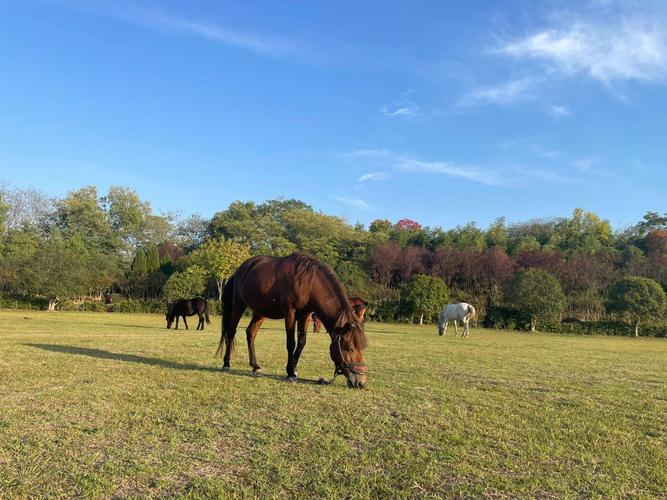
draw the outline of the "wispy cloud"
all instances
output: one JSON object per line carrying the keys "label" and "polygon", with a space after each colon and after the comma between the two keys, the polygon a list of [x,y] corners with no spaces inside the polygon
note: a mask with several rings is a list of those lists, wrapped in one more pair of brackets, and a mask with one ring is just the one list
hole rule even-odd
{"label": "wispy cloud", "polygon": [[233,30],[214,24],[182,19],[161,15],[157,15],[147,20],[152,24],[177,34],[191,35],[203,38],[213,42],[221,43],[250,51],[260,55],[275,57],[293,55],[297,52],[297,48],[291,43],[278,39],[255,34],[246,33]]}
{"label": "wispy cloud", "polygon": [[408,118],[415,117],[421,114],[421,111],[418,105],[413,102],[410,98],[410,96],[414,95],[416,91],[413,88],[402,93],[401,99],[397,102],[393,104],[384,106],[380,109],[380,113],[389,117],[399,117]]}
{"label": "wispy cloud", "polygon": [[518,101],[533,98],[532,89],[536,86],[537,82],[534,78],[527,77],[502,83],[497,85],[477,87],[463,96],[459,101],[458,105],[463,107],[488,104],[503,105],[507,105]]}
{"label": "wispy cloud", "polygon": [[71,9],[105,16],[171,35],[190,36],[252,52],[258,55],[272,57],[305,56],[303,49],[294,42],[260,33],[228,28],[215,22],[180,17],[156,8],[146,8],[135,5],[126,5],[120,6],[109,3],[86,3],[75,0],[55,0],[56,4]]}
{"label": "wispy cloud", "polygon": [[377,149],[362,149],[350,152],[345,155],[349,158],[363,159],[377,162],[381,162],[385,165],[390,166],[398,171],[414,173],[435,174],[440,174],[456,178],[461,178],[488,185],[500,185],[506,183],[496,170],[486,169],[474,166],[465,165],[444,161],[424,161],[407,155],[397,154],[387,150]]}
{"label": "wispy cloud", "polygon": [[360,182],[376,181],[385,180],[389,178],[390,174],[386,172],[372,172],[363,175],[358,178],[357,181]]}
{"label": "wispy cloud", "polygon": [[594,17],[586,19],[575,19],[564,25],[538,31],[504,45],[496,52],[521,60],[538,62],[547,74],[561,77],[586,76],[607,84],[624,81],[639,81],[655,83],[667,83],[667,30],[666,19],[657,19],[647,16],[640,12],[633,13],[618,15],[611,19],[598,19]]}
{"label": "wispy cloud", "polygon": [[[501,186],[512,187],[523,186],[535,181],[568,184],[583,182],[590,175],[598,173],[591,170],[586,170],[584,163],[578,164],[562,158],[563,152],[545,149],[533,143],[529,149],[532,155],[538,157],[540,161],[527,159],[524,163],[505,159],[500,166],[484,166],[468,165],[444,160],[427,161],[410,155],[397,153],[384,149],[361,149],[348,152],[344,156],[350,159],[391,168],[398,174],[442,175],[450,178],[473,182],[489,186]],[[371,173],[358,178],[360,181]]]}
{"label": "wispy cloud", "polygon": [[362,199],[358,198],[352,198],[344,196],[331,196],[331,199],[352,207],[367,210],[372,208],[367,202]]}
{"label": "wispy cloud", "polygon": [[548,111],[551,115],[558,117],[565,117],[573,115],[569,108],[563,105],[551,105],[553,106],[549,106]]}
{"label": "wispy cloud", "polygon": [[416,116],[419,112],[418,108],[413,106],[404,106],[393,109],[386,107],[384,107],[379,111],[386,116],[398,117],[403,116],[403,117]]}

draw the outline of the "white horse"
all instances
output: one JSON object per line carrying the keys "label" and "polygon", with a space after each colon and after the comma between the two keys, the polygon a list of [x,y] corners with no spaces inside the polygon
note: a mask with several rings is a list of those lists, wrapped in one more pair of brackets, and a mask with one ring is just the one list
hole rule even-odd
{"label": "white horse", "polygon": [[461,321],[464,326],[464,331],[462,337],[467,337],[469,333],[469,321],[475,319],[476,315],[475,307],[467,303],[459,303],[457,304],[448,304],[442,310],[438,324],[438,331],[440,336],[445,335],[448,322],[450,321],[454,321],[456,336],[458,335],[457,321]]}

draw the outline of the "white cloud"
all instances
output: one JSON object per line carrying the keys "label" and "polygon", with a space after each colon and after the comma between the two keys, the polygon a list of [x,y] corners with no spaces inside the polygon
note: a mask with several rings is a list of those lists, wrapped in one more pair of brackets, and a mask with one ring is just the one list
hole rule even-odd
{"label": "white cloud", "polygon": [[359,198],[352,198],[344,196],[331,196],[331,199],[350,206],[357,208],[366,210],[372,208],[368,203],[363,200]]}
{"label": "white cloud", "polygon": [[569,108],[563,105],[553,105],[548,108],[548,112],[552,115],[558,117],[563,117],[570,116],[573,114],[572,113],[569,109]]}
{"label": "white cloud", "polygon": [[153,17],[151,21],[162,27],[175,33],[196,36],[212,41],[251,51],[257,54],[275,57],[295,53],[297,49],[292,45],[284,41],[255,34],[251,34],[228,29],[217,25],[159,15]]}
{"label": "white cloud", "polygon": [[531,91],[537,83],[534,79],[529,77],[514,80],[494,86],[479,87],[474,89],[465,95],[459,102],[459,106],[470,106],[486,104],[508,105],[517,101],[529,99],[533,97]]}
{"label": "white cloud", "polygon": [[442,174],[450,177],[461,178],[488,185],[496,185],[505,184],[505,180],[501,176],[499,171],[444,161],[423,161],[407,155],[397,154],[386,150],[374,149],[364,149],[350,152],[345,155],[349,158],[355,158],[381,162],[386,165],[390,165],[395,169],[403,172],[433,174]]}
{"label": "white cloud", "polygon": [[577,19],[564,27],[542,30],[502,46],[497,52],[519,59],[535,61],[544,66],[547,73],[563,77],[570,77],[584,75],[608,84],[618,81],[639,81],[664,84],[667,80],[667,30],[664,19],[654,19],[637,13],[630,15],[618,15],[611,19]]}
{"label": "white cloud", "polygon": [[392,109],[385,107],[379,111],[386,116],[390,116],[395,117],[399,116],[407,117],[411,116],[415,116],[420,113],[416,106],[404,106]]}
{"label": "white cloud", "polygon": [[403,99],[395,104],[382,107],[380,111],[384,116],[393,117],[399,117],[408,118],[417,116],[421,114],[420,108],[413,102],[406,98],[414,93],[414,90],[410,90],[403,93]]}
{"label": "white cloud", "polygon": [[249,51],[262,56],[277,57],[304,55],[302,48],[289,41],[283,39],[235,29],[230,29],[213,22],[182,18],[166,13],[158,8],[146,8],[136,5],[116,5],[112,3],[82,2],[75,0],[56,0],[57,4],[67,8],[110,17],[119,20],[172,35],[184,35],[198,37],[213,42]]}
{"label": "white cloud", "polygon": [[360,176],[357,180],[358,182],[375,181],[385,180],[389,178],[389,173],[385,172],[371,172]]}
{"label": "white cloud", "polygon": [[[442,175],[450,178],[470,181],[490,186],[523,186],[536,180],[545,182],[571,184],[584,181],[588,176],[597,173],[590,169],[585,168],[593,163],[585,163],[593,160],[586,160],[580,163],[557,159],[563,155],[561,151],[546,150],[540,146],[533,144],[530,148],[531,153],[537,156],[542,160],[541,165],[521,164],[514,161],[505,162],[504,166],[490,167],[483,167],[447,161],[425,161],[406,154],[401,154],[382,149],[362,149],[349,152],[343,155],[348,158],[379,164],[407,174]],[[359,178],[360,181],[370,173]]]}

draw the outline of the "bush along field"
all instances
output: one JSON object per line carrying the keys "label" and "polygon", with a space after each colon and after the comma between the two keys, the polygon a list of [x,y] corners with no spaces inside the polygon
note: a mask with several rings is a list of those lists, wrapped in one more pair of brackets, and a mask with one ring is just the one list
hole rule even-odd
{"label": "bush along field", "polygon": [[240,328],[230,373],[223,373],[213,355],[219,339],[219,316],[203,332],[166,330],[164,318],[158,315],[23,311],[0,311],[0,497],[142,496],[273,497],[560,496],[664,496],[667,492],[667,362],[667,345],[663,339],[598,336],[579,336],[472,329],[469,339],[438,337],[435,327],[368,323],[368,386],[363,390],[349,390],[341,379],[324,386],[313,383],[320,377],[330,377],[333,367],[328,354],[328,335],[311,333],[299,366],[301,383],[284,382],[285,340],[282,322],[266,322],[257,339],[257,353],[265,373],[251,376],[243,332]]}

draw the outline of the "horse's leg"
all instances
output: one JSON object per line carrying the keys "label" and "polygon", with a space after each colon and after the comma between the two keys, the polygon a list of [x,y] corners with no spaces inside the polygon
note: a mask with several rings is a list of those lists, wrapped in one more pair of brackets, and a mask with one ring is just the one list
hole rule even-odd
{"label": "horse's leg", "polygon": [[187,322],[186,317],[187,316],[183,315],[183,320],[187,331],[188,330],[189,330]]}
{"label": "horse's leg", "polygon": [[256,336],[259,330],[265,319],[265,318],[254,313],[252,318],[246,330],[249,358],[249,363],[253,368],[253,372],[258,372],[261,370],[261,366],[257,362],[254,344]]}
{"label": "horse's leg", "polygon": [[286,340],[286,347],[288,355],[288,360],[286,368],[287,376],[287,380],[291,382],[295,382],[297,377],[295,371],[295,366],[294,357],[296,344],[295,339],[295,330],[296,324],[295,311],[290,309],[285,318]]}
{"label": "horse's leg", "polygon": [[176,330],[178,330],[179,322],[179,318],[180,318],[177,314],[176,319],[175,331]]}
{"label": "horse's leg", "polygon": [[444,336],[446,336],[446,332],[449,321],[450,320],[445,320],[444,324],[443,335]]}
{"label": "horse's leg", "polygon": [[469,322],[467,318],[463,320],[464,327],[463,336],[463,337],[467,338],[468,337],[469,329]]}
{"label": "horse's leg", "polygon": [[204,330],[204,316],[202,313],[198,313],[199,319],[197,330]]}
{"label": "horse's leg", "polygon": [[[223,360],[223,370],[230,370],[230,360],[237,327],[246,308],[245,304],[241,303],[241,307],[237,309],[232,308],[228,325],[228,330],[225,330],[223,334],[227,336],[227,340],[225,343],[226,350]],[[224,329],[224,322],[223,327]]]}
{"label": "horse's leg", "polygon": [[297,367],[300,356],[306,344],[307,336],[307,330],[309,319],[309,315],[305,315],[304,317],[300,318],[297,324],[297,330],[298,332],[296,349],[294,355],[294,365],[295,375],[299,376],[298,375]]}
{"label": "horse's leg", "polygon": [[458,333],[457,320],[454,320],[455,330],[455,336],[458,337]]}

